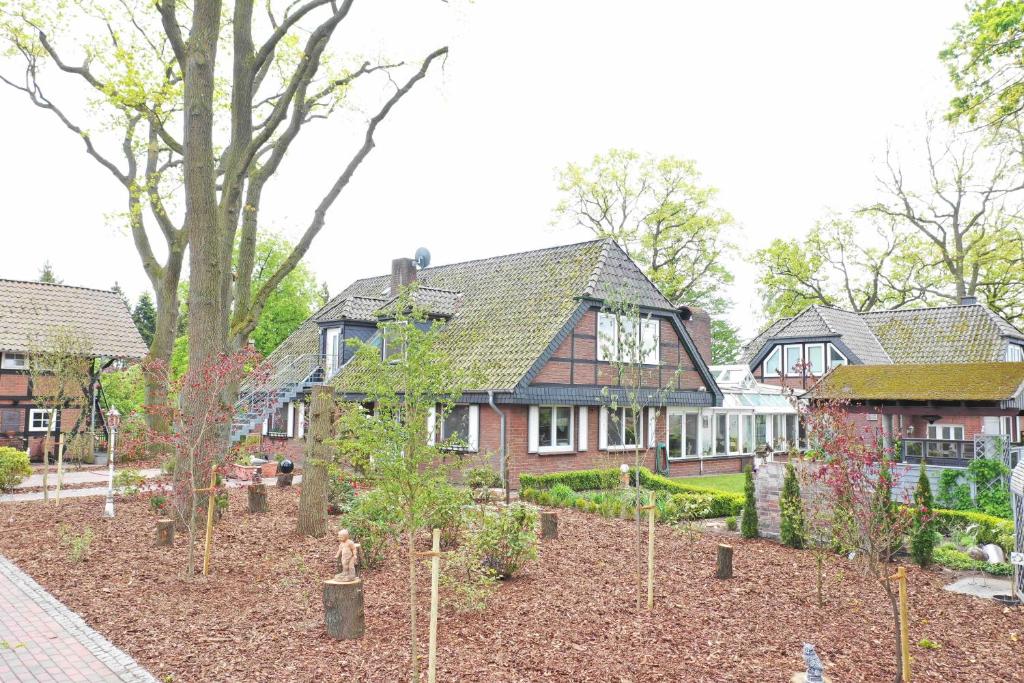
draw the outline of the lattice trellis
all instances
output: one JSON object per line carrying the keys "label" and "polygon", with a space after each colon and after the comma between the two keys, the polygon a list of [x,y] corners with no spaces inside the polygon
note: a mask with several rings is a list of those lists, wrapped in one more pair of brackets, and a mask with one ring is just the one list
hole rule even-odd
{"label": "lattice trellis", "polygon": [[[1015,533],[1015,551],[1024,553],[1024,461],[1017,464],[1012,473],[1010,486]],[[1017,599],[1024,598],[1024,574],[1021,566],[1015,564],[1013,578]]]}

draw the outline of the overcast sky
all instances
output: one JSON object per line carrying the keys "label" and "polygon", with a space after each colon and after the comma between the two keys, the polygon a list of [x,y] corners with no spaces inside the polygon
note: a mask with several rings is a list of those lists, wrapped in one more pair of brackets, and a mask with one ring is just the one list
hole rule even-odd
{"label": "overcast sky", "polygon": [[[941,112],[952,92],[937,54],[964,13],[961,0],[837,3],[536,0],[434,3],[429,0],[363,0],[356,5],[343,37],[368,49],[407,57],[446,43],[452,48],[447,63],[404,100],[377,132],[377,147],[335,206],[307,261],[335,293],[354,278],[386,272],[392,259],[428,246],[435,265],[587,239],[588,233],[552,228],[556,167],[617,147],[695,159],[707,183],[720,188],[720,204],[738,219],[746,253],[777,237],[803,234],[826,210],[852,207],[873,196],[875,171],[886,140],[914,135],[928,112]],[[3,212],[0,224],[0,278],[34,279],[46,259],[67,284],[108,288],[117,280],[132,298],[149,286],[129,237],[111,215],[123,209],[124,199],[115,181],[94,163],[65,129],[14,92],[0,89]],[[264,201],[266,225],[294,238],[303,229],[320,194],[330,185],[362,133],[348,122],[325,126],[290,158],[281,181]],[[737,260],[732,320],[748,336],[761,324],[751,266]]]}

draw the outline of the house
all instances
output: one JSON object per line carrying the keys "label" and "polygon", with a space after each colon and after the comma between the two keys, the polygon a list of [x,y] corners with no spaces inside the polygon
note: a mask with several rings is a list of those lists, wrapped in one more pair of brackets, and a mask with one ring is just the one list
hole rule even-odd
{"label": "house", "polygon": [[[337,387],[351,353],[346,339],[379,340],[379,326],[400,287],[416,281],[415,303],[443,325],[441,334],[460,340],[453,350],[457,361],[481,377],[480,385],[463,393],[460,404],[441,426],[442,439],[457,433],[473,452],[493,458],[495,468],[507,457],[511,485],[516,487],[519,474],[613,466],[632,459],[632,447],[639,442],[651,468],[661,448],[660,469],[673,475],[738,471],[754,452],[749,407],[723,411],[723,394],[709,368],[711,342],[709,317],[701,310],[673,306],[613,240],[598,240],[478,260],[418,269],[413,259],[395,259],[390,274],[356,280],[316,313],[268,357],[273,369],[265,387],[245,387],[232,434],[236,441],[252,430],[262,430],[273,451],[295,451],[305,431],[304,401],[311,387],[324,381]],[[616,324],[606,305],[614,297],[637,305],[645,319],[636,334],[653,351],[644,373],[657,400],[644,413],[638,433],[618,426],[632,423],[628,409],[619,408],[617,418],[611,414],[604,387],[615,393],[615,373],[609,357],[616,349]]]}
{"label": "house", "polygon": [[[838,373],[838,378],[878,376],[887,380],[901,378],[888,400],[906,402],[898,412],[894,402],[883,411],[878,404],[868,402],[855,411],[866,422],[877,422],[880,415],[891,415],[896,423],[887,431],[927,439],[969,441],[976,435],[1003,435],[1016,442],[1021,440],[1019,414],[996,406],[971,405],[971,410],[956,410],[957,404],[966,407],[970,402],[966,393],[970,383],[958,381],[971,371],[968,366],[985,367],[985,377],[1011,372],[1011,365],[1024,360],[1024,334],[975,299],[966,297],[960,305],[859,313],[814,304],[797,315],[774,322],[746,346],[741,358],[759,382],[791,388],[799,396],[818,383],[826,374],[848,366],[876,366],[889,368]],[[904,394],[907,382],[921,381],[944,389],[944,398],[929,399],[942,402],[942,411]],[[846,397],[854,401],[869,400],[852,394]],[[941,415],[930,423],[923,415]],[[859,410],[865,406],[875,406],[878,410]],[[965,394],[957,396],[961,385]]]}
{"label": "house", "polygon": [[[799,437],[799,412],[791,391],[781,386],[757,382],[748,366],[740,364],[711,366],[710,370],[723,394],[723,406],[708,411],[715,422],[714,433],[717,437],[727,436],[730,441],[727,448],[738,448],[744,452],[755,451],[763,445],[775,452],[785,452],[792,446],[797,446]],[[736,441],[744,441],[737,447]],[[670,423],[670,440],[672,435]]]}
{"label": "house", "polygon": [[81,342],[92,360],[92,379],[81,387],[85,406],[97,405],[101,371],[116,361],[141,359],[149,352],[124,302],[115,292],[36,282],[0,280],[0,445],[28,450],[32,459],[41,459],[45,434],[52,421],[52,434],[70,435],[90,429],[93,420],[102,425],[102,412],[79,408],[50,411],[39,407],[32,397],[40,395],[29,373],[30,355],[34,352],[46,351],[48,342],[56,330],[63,330]]}

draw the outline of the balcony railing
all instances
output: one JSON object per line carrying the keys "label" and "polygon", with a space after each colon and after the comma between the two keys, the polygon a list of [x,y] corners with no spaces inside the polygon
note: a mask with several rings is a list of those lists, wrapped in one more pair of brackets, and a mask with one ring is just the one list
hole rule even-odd
{"label": "balcony railing", "polygon": [[966,466],[967,462],[963,462],[972,460],[976,457],[974,440],[924,439],[907,438],[902,440],[903,448],[903,459],[909,462],[919,462],[922,457],[928,462],[935,462],[935,465],[947,460],[960,461]]}

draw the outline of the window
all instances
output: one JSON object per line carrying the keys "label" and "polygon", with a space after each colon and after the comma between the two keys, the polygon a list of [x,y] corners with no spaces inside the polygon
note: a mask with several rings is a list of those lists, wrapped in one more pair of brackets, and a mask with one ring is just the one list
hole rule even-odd
{"label": "window", "polygon": [[755,415],[755,448],[768,444],[767,426],[768,416],[761,414]]}
{"label": "window", "polygon": [[781,376],[781,367],[782,347],[776,346],[767,357],[763,364],[763,375],[766,377],[776,377]]}
{"label": "window", "polygon": [[960,425],[946,425],[932,424],[928,426],[928,438],[935,440],[964,440],[964,427]]}
{"label": "window", "polygon": [[684,441],[685,449],[684,454],[689,457],[698,455],[698,413],[687,413],[685,416],[685,432]]}
{"label": "window", "polygon": [[632,448],[639,444],[642,435],[637,432],[642,430],[640,422],[635,416],[632,408],[619,408],[607,411],[607,445],[608,449]]}
{"label": "window", "polygon": [[1001,434],[1009,437],[1012,442],[1015,442],[1020,438],[1015,427],[1016,418],[1012,416],[1003,416],[1001,422]]}
{"label": "window", "polygon": [[473,405],[454,405],[444,417],[441,424],[441,440],[449,444],[455,449],[475,451],[477,448],[478,406]]}
{"label": "window", "polygon": [[715,454],[722,455],[727,453],[727,415],[723,413],[716,414],[715,443]]}
{"label": "window", "polygon": [[325,369],[328,377],[332,377],[340,366],[340,345],[341,339],[340,332],[340,328],[329,328],[325,330]]}
{"label": "window", "polygon": [[825,362],[825,349],[824,344],[819,343],[817,344],[809,344],[806,346],[807,364],[806,372],[815,377],[821,377],[825,372],[826,367]]}
{"label": "window", "polygon": [[22,411],[18,409],[0,409],[0,434],[18,432],[22,430],[21,417]]}
{"label": "window", "polygon": [[848,360],[834,345],[830,344],[828,345],[829,351],[829,368],[847,364]]}
{"label": "window", "polygon": [[695,457],[698,453],[698,415],[695,411],[685,413],[673,413],[668,415],[668,457],[674,459],[688,457]]}
{"label": "window", "polygon": [[406,341],[405,336],[406,332],[402,327],[407,324],[405,321],[388,323],[384,326],[382,351],[384,359],[392,363],[397,363],[405,359],[406,351]]}
{"label": "window", "polygon": [[598,316],[598,361],[626,360],[631,362],[633,358],[623,358],[627,354],[634,356],[638,353],[643,364],[658,364],[660,360],[660,322],[656,319],[630,319],[611,313],[600,312]]}
{"label": "window", "polygon": [[27,354],[21,353],[4,352],[3,354],[0,354],[0,369],[6,369],[23,370],[28,368]]}
{"label": "window", "polygon": [[740,452],[740,441],[739,414],[730,414],[728,417],[728,445],[730,454],[734,454]]}
{"label": "window", "polygon": [[537,411],[537,444],[541,452],[554,450],[567,451],[572,449],[573,411],[571,407],[565,406],[540,406]]}
{"label": "window", "polygon": [[56,410],[31,409],[29,419],[29,431],[47,431],[50,427],[50,423],[56,419]]}
{"label": "window", "polygon": [[753,425],[754,419],[754,415],[746,415],[742,416],[743,422],[742,426],[743,432],[743,452],[748,453],[753,453],[755,450],[755,435]]}
{"label": "window", "polygon": [[776,451],[784,450],[786,448],[785,433],[785,426],[786,416],[781,414],[772,415],[773,423],[772,428],[772,448]]}
{"label": "window", "polygon": [[290,414],[291,403],[283,403],[277,407],[268,417],[267,435],[275,437],[286,437],[290,436],[289,429]]}
{"label": "window", "polygon": [[786,426],[787,424],[786,436],[787,446],[791,447],[797,447],[799,442],[798,435],[798,415],[790,415],[786,416]]}
{"label": "window", "polygon": [[785,346],[785,360],[786,376],[795,376],[799,377],[803,374],[801,366],[802,364],[802,346],[798,344],[796,345],[789,345]]}
{"label": "window", "polygon": [[1016,344],[1008,344],[1006,355],[1006,360],[1010,362],[1024,362],[1024,346]]}

